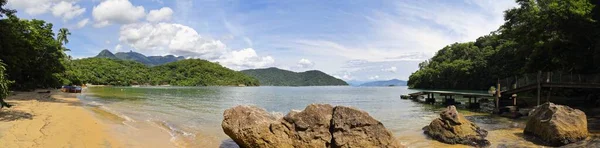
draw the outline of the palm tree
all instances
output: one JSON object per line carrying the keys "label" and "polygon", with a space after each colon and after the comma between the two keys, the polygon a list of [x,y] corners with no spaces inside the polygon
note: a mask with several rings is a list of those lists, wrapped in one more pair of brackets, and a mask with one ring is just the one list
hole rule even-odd
{"label": "palm tree", "polygon": [[69,42],[68,37],[70,35],[71,35],[70,31],[66,28],[61,28],[58,33],[57,41],[58,40],[60,42],[65,44],[65,45]]}
{"label": "palm tree", "polygon": [[[70,31],[66,28],[61,28],[58,33],[57,39],[60,43],[64,43],[65,46],[69,41],[68,38],[69,35],[71,35]],[[65,48],[63,49],[66,51],[70,51],[69,49]]]}

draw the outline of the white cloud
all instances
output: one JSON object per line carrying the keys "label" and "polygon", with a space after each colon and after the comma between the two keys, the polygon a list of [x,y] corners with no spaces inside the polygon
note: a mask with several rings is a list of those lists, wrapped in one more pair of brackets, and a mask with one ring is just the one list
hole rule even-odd
{"label": "white cloud", "polygon": [[217,60],[219,63],[231,68],[239,70],[241,69],[258,68],[262,68],[267,67],[273,64],[274,63],[274,59],[270,56],[260,57],[256,54],[255,50],[251,48],[248,48],[237,51],[232,51],[228,53],[223,55]]}
{"label": "white cloud", "polygon": [[397,72],[397,68],[395,66],[391,66],[393,67],[382,69],[382,71],[387,72],[393,72],[393,73]]}
{"label": "white cloud", "polygon": [[192,28],[181,24],[163,23],[154,24],[152,23],[139,23],[135,24],[129,24],[121,27],[119,41],[120,41],[140,51],[147,53],[156,55],[167,54],[174,54],[211,60],[216,59],[226,52],[226,45],[218,40],[214,40],[201,36]]}
{"label": "white cloud", "polygon": [[82,28],[86,26],[89,22],[89,19],[87,18],[82,20],[81,20],[76,24],[76,28]]}
{"label": "white cloud", "polygon": [[86,10],[86,8],[82,8],[78,5],[77,5],[73,2],[60,1],[59,3],[53,6],[51,10],[53,15],[56,17],[63,17],[61,18],[65,21],[70,20],[77,16],[79,16],[85,12]]}
{"label": "white cloud", "polygon": [[274,64],[274,59],[270,56],[260,57],[253,48],[248,48],[235,51],[227,48],[225,44],[220,41],[201,36],[192,28],[184,25],[171,23],[138,23],[134,24],[123,25],[120,30],[120,34],[119,41],[124,44],[128,45],[140,52],[150,55],[160,55],[171,54],[189,57],[190,58],[199,58],[221,63],[223,65],[236,70],[242,69],[266,67]]}
{"label": "white cloud", "polygon": [[30,15],[38,15],[43,14],[47,12],[57,3],[63,2],[72,3],[73,3],[79,0],[8,0],[7,3],[7,7],[19,10],[24,10],[24,12]]}
{"label": "white cloud", "polygon": [[114,49],[114,51],[118,52],[122,50],[122,45],[121,44],[117,44]]}
{"label": "white cloud", "polygon": [[96,23],[94,27],[103,27],[115,23],[123,24],[127,24],[137,22],[141,18],[145,17],[145,10],[143,6],[135,6],[128,0],[107,0],[102,2],[98,5],[93,8],[92,14]]}
{"label": "white cloud", "polygon": [[380,76],[377,75],[369,77],[369,80],[376,80],[380,78],[378,77]]}
{"label": "white cloud", "polygon": [[297,63],[297,67],[301,69],[311,68],[314,67],[315,64],[309,60],[308,59],[304,59],[304,58],[300,60]]}
{"label": "white cloud", "polygon": [[172,14],[173,14],[173,10],[171,8],[167,7],[163,7],[163,8],[156,10],[151,10],[148,14],[146,20],[149,20],[147,21],[151,22],[167,21],[171,20]]}

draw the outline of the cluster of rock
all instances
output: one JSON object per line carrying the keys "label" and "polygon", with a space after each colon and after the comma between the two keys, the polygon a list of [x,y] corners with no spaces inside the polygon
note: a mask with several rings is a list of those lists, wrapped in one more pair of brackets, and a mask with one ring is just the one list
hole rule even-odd
{"label": "cluster of rock", "polygon": [[[237,106],[225,111],[222,127],[226,134],[241,147],[275,147],[279,148],[302,147],[403,147],[385,127],[382,123],[371,117],[368,113],[353,108],[341,106],[333,106],[326,104],[311,104],[302,111],[292,111],[282,118],[277,118],[261,108],[250,106]],[[546,103],[529,112],[530,118],[525,127],[524,133],[538,138],[546,142],[551,146],[561,146],[583,140],[588,137],[587,120],[586,115],[582,111],[565,106]],[[457,112],[456,106],[449,106],[440,113],[440,118],[436,118],[427,126],[423,128],[425,134],[433,139],[450,144],[461,144],[479,147],[487,147],[491,143],[485,139],[488,132],[476,125]]]}
{"label": "cluster of rock", "polygon": [[311,104],[302,111],[293,111],[282,118],[277,118],[268,113],[264,109],[252,106],[239,106],[229,109],[224,112],[224,119],[222,123],[222,127],[225,133],[237,143],[241,147],[275,147],[279,148],[294,147],[397,147],[403,147],[385,127],[382,123],[374,119],[367,113],[350,107],[338,106],[334,107],[327,104]]}
{"label": "cluster of rock", "polygon": [[571,108],[567,106],[557,105],[548,102],[539,106],[530,112],[530,118],[528,121],[524,130],[524,134],[534,136],[546,142],[551,146],[561,146],[583,140],[587,138],[589,134],[588,132],[587,119],[585,113],[579,110]]}
{"label": "cluster of rock", "polygon": [[458,113],[455,106],[449,106],[440,113],[440,118],[435,119],[427,126],[423,128],[425,134],[432,138],[444,143],[453,144],[462,144],[474,146],[478,147],[482,147],[489,146],[490,142],[484,138],[487,136],[487,131],[479,127],[473,123],[468,120],[463,116]]}

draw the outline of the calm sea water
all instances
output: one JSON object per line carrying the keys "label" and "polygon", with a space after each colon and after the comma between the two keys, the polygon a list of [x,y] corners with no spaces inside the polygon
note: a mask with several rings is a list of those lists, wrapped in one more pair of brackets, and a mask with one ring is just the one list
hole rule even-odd
{"label": "calm sea water", "polygon": [[[167,127],[174,138],[196,146],[217,146],[229,138],[222,132],[221,123],[224,110],[239,105],[255,105],[261,107],[274,114],[285,115],[291,110],[301,110],[311,103],[325,103],[335,105],[342,105],[355,107],[368,112],[372,116],[381,122],[399,138],[406,145],[417,147],[448,146],[430,139],[423,135],[421,128],[429,124],[433,119],[437,118],[440,108],[400,99],[400,95],[415,92],[405,87],[343,87],[338,86],[334,87],[94,87],[90,88],[79,98],[84,102],[95,105],[99,105],[111,112],[126,118],[128,122],[148,122]],[[491,131],[488,137],[492,143],[512,143],[518,145],[534,145],[524,140],[519,134],[522,130],[522,122],[474,114],[470,118],[485,129],[499,131],[497,132]]]}

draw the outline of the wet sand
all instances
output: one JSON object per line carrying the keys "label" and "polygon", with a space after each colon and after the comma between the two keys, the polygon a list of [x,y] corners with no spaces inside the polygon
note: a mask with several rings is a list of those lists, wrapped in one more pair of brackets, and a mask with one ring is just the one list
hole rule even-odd
{"label": "wet sand", "polygon": [[124,119],[120,117],[92,106],[88,106],[84,105],[76,98],[76,94],[69,94],[60,92],[53,90],[52,93],[36,93],[41,91],[40,90],[33,92],[18,92],[14,95],[7,98],[5,102],[14,105],[12,108],[0,110],[0,139],[1,147],[86,147],[90,148],[97,147],[176,147],[170,141],[170,135],[156,127],[132,127],[125,125]]}

